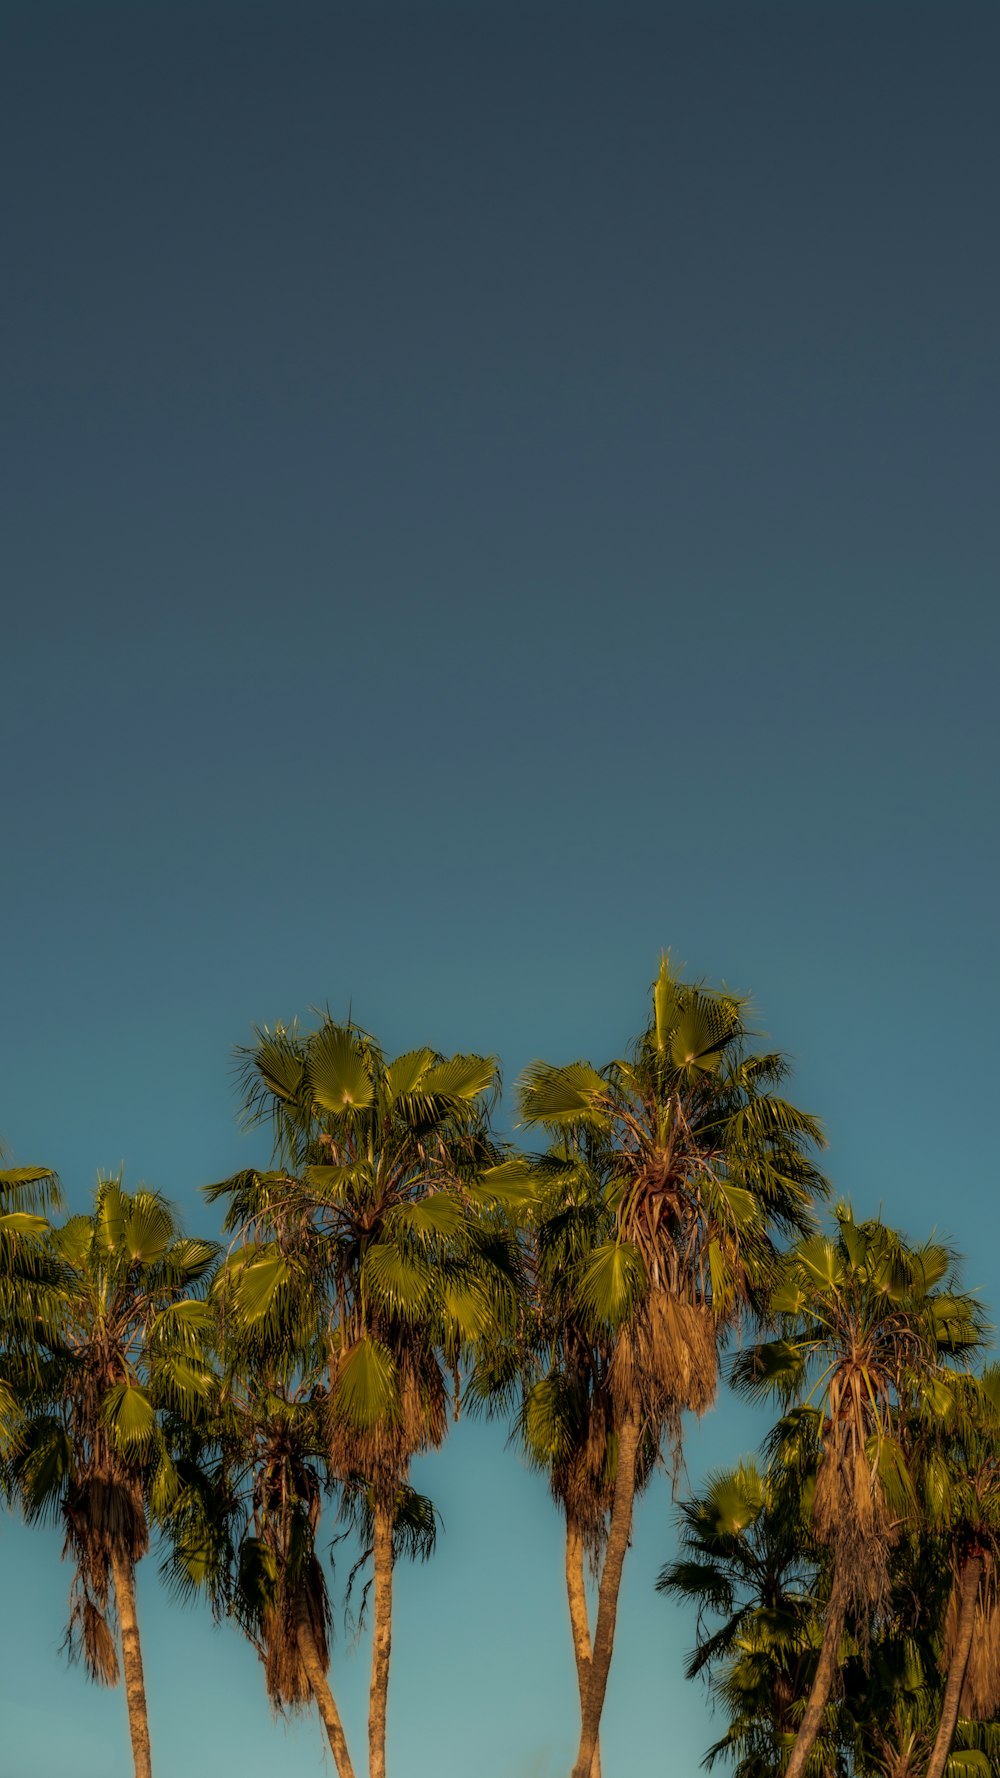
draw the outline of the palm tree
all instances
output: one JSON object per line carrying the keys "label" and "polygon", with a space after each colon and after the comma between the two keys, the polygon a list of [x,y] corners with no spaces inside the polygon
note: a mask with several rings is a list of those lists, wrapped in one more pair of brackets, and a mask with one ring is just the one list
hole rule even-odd
{"label": "palm tree", "polygon": [[[610,1348],[581,1317],[567,1281],[584,1260],[612,1233],[601,1177],[585,1144],[563,1141],[534,1163],[537,1200],[525,1227],[528,1314],[516,1350],[515,1370],[520,1374],[521,1396],[516,1422],[517,1438],[529,1462],[548,1476],[551,1493],[563,1512],[565,1527],[565,1576],[581,1713],[584,1707],[593,1658],[586,1586],[587,1565],[598,1574],[613,1496],[613,1413],[610,1390]],[[506,1405],[506,1381],[495,1360],[486,1382],[496,1405]],[[600,1778],[600,1743],[593,1755],[592,1778]]]}
{"label": "palm tree", "polygon": [[222,1355],[225,1369],[216,1412],[205,1431],[170,1521],[172,1548],[164,1571],[181,1593],[208,1591],[216,1617],[233,1616],[257,1651],[264,1667],[267,1696],[277,1710],[315,1703],[326,1732],[339,1778],[355,1778],[339,1711],[328,1679],[331,1612],[325,1578],[315,1549],[324,1492],[328,1485],[326,1399],[318,1364],[294,1349],[262,1361],[241,1353],[231,1333]]}
{"label": "palm tree", "polygon": [[818,1543],[831,1552],[830,1588],[821,1647],[803,1717],[789,1759],[786,1778],[801,1778],[818,1733],[837,1670],[839,1650],[850,1606],[864,1616],[884,1603],[889,1592],[888,1553],[905,1526],[917,1519],[914,1480],[902,1440],[901,1411],[939,1380],[941,1358],[973,1352],[981,1338],[982,1320],[974,1301],[957,1293],[954,1257],[940,1244],[914,1248],[878,1220],[856,1225],[848,1205],[837,1206],[835,1237],[810,1237],[795,1246],[771,1295],[770,1310],[780,1328],[780,1338],[760,1342],[737,1358],[732,1373],[733,1384],[754,1396],[769,1395],[800,1403],[800,1413],[815,1422],[822,1449],[812,1509],[812,1528]]}
{"label": "palm tree", "polygon": [[865,1611],[855,1626],[859,1633],[842,1639],[841,1694],[835,1714],[838,1741],[853,1778],[923,1778],[943,1695],[938,1659],[948,1587],[940,1550],[917,1520],[915,1531],[903,1533],[893,1547],[888,1594],[873,1617]]}
{"label": "palm tree", "polygon": [[[7,1220],[61,1206],[62,1196],[58,1180],[50,1168],[32,1167],[9,1167],[0,1169],[0,1202],[3,1206],[0,1228],[8,1236],[23,1230],[24,1224]],[[7,1159],[5,1147],[0,1143],[0,1159]]]}
{"label": "palm tree", "polygon": [[991,1365],[978,1377],[959,1378],[927,1406],[938,1407],[941,1424],[928,1466],[932,1515],[948,1551],[952,1582],[946,1630],[947,1674],[938,1727],[925,1778],[942,1778],[963,1704],[966,1717],[989,1718],[1000,1705],[1000,1600],[997,1583],[1000,1554],[1000,1365]]}
{"label": "palm tree", "polygon": [[118,1620],[136,1778],[151,1778],[151,1760],[144,1677],[135,1600],[135,1566],[148,1549],[150,1521],[167,1516],[181,1486],[176,1460],[180,1425],[197,1417],[211,1397],[214,1375],[205,1354],[213,1320],[206,1304],[191,1292],[215,1262],[215,1244],[180,1236],[171,1210],[159,1194],[143,1189],[128,1195],[120,1178],[101,1179],[91,1214],[72,1217],[50,1236],[57,1281],[50,1324],[40,1328],[41,1358],[37,1371],[24,1367],[21,1420],[5,1452],[14,1488],[29,1523],[52,1515],[61,1519],[74,1570],[67,1644],[71,1655],[81,1654],[92,1678],[116,1684],[120,1665],[112,1624]]}
{"label": "palm tree", "polygon": [[262,1030],[243,1056],[246,1113],[252,1122],[272,1122],[278,1171],[240,1174],[208,1192],[229,1198],[225,1227],[243,1242],[230,1263],[232,1313],[243,1340],[321,1342],[326,1364],[328,1458],[332,1474],[371,1503],[374,1600],[369,1725],[370,1778],[384,1778],[395,1540],[413,1456],[439,1446],[445,1437],[450,1378],[456,1379],[465,1353],[516,1307],[516,1255],[504,1205],[524,1191],[501,1168],[486,1183],[481,1176],[497,1158],[488,1135],[488,1110],[497,1087],[496,1065],[490,1058],[442,1055],[424,1047],[388,1062],[374,1039],[354,1024],[327,1019],[306,1037],[293,1029]]}
{"label": "palm tree", "polygon": [[[820,1557],[810,1535],[806,1508],[810,1480],[791,1468],[775,1465],[761,1472],[755,1463],[743,1461],[733,1469],[710,1474],[702,1492],[681,1506],[681,1554],[661,1570],[656,1589],[695,1605],[698,1613],[697,1644],[685,1672],[688,1680],[704,1674],[729,1717],[728,1731],[705,1756],[707,1767],[723,1754],[737,1759],[736,1778],[780,1778],[788,1742],[793,1739],[797,1705],[810,1676],[816,1648],[817,1590],[821,1576]],[[824,1771],[833,1764],[833,1747],[824,1747]]]}
{"label": "palm tree", "polygon": [[[39,1330],[48,1319],[52,1305],[53,1269],[46,1243],[50,1225],[44,1212],[61,1206],[61,1192],[57,1179],[49,1169],[36,1167],[11,1167],[0,1169],[0,1443],[9,1448],[16,1439],[26,1372],[37,1369]],[[7,1489],[9,1478],[5,1467],[0,1469],[0,1485]],[[0,1159],[7,1158],[0,1144]]]}
{"label": "palm tree", "polygon": [[521,1084],[523,1120],[581,1148],[585,1139],[603,1151],[599,1166],[609,1231],[566,1278],[581,1323],[609,1349],[608,1385],[613,1406],[614,1477],[590,1666],[574,1778],[590,1778],[612,1654],[621,1574],[630,1535],[634,1497],[643,1475],[645,1449],[659,1450],[664,1437],[679,1460],[683,1412],[703,1412],[715,1398],[719,1341],[771,1278],[775,1237],[810,1229],[812,1198],[826,1188],[807,1151],[822,1141],[819,1124],[775,1094],[788,1069],[781,1055],[751,1053],[744,1000],[678,981],[664,958],[653,992],[652,1018],[628,1055],[598,1070],[587,1062],[530,1065]]}

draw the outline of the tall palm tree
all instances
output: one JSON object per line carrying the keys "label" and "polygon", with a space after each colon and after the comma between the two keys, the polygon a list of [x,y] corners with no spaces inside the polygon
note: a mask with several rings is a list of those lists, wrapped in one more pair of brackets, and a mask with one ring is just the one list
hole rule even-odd
{"label": "tall palm tree", "polygon": [[598,1592],[597,1616],[574,1778],[590,1778],[612,1655],[619,1590],[645,1448],[658,1451],[664,1437],[678,1459],[684,1411],[703,1412],[715,1398],[719,1342],[771,1277],[775,1237],[811,1229],[812,1199],[826,1187],[808,1152],[823,1140],[817,1121],[776,1095],[788,1068],[779,1053],[753,1054],[744,1000],[679,981],[664,958],[652,995],[652,1017],[627,1056],[596,1070],[589,1062],[530,1065],[521,1082],[523,1120],[571,1143],[598,1145],[609,1231],[567,1278],[581,1322],[608,1346],[615,1457],[612,1501]]}
{"label": "tall palm tree", "polygon": [[[854,1778],[923,1778],[941,1705],[942,1685],[938,1662],[940,1635],[949,1589],[940,1550],[916,1520],[916,1529],[902,1534],[893,1548],[888,1592],[875,1614],[854,1615],[858,1634],[843,1637],[840,1688],[835,1714],[828,1705],[827,1719],[834,1714],[841,1754]],[[816,1764],[817,1742],[811,1763]]]}
{"label": "tall palm tree", "polygon": [[[704,1764],[711,1766],[722,1754],[736,1759],[736,1778],[780,1778],[788,1741],[793,1738],[797,1706],[815,1659],[820,1559],[809,1530],[806,1509],[810,1482],[788,1467],[772,1466],[762,1472],[753,1462],[741,1462],[736,1468],[710,1474],[701,1493],[681,1504],[681,1554],[661,1571],[656,1588],[696,1606],[698,1614],[697,1644],[685,1673],[690,1680],[703,1673],[730,1720],[726,1735],[710,1749]],[[834,1763],[834,1749],[825,1746],[824,1771]]]}
{"label": "tall palm tree", "polygon": [[225,1225],[243,1243],[230,1262],[232,1311],[244,1340],[320,1342],[326,1357],[328,1459],[333,1474],[372,1503],[373,1647],[369,1719],[369,1778],[384,1778],[395,1537],[413,1456],[439,1446],[445,1436],[450,1377],[456,1377],[465,1352],[516,1308],[514,1243],[502,1205],[517,1193],[501,1167],[491,1184],[481,1178],[496,1158],[488,1133],[488,1111],[498,1084],[493,1060],[418,1049],[389,1062],[373,1038],[353,1024],[326,1020],[304,1037],[294,1029],[262,1030],[243,1055],[245,1108],[251,1121],[273,1124],[276,1171],[243,1173],[209,1191],[229,1198]]}
{"label": "tall palm tree", "polygon": [[1000,1365],[991,1365],[978,1377],[957,1378],[938,1405],[940,1425],[928,1465],[933,1521],[947,1550],[952,1579],[946,1634],[947,1658],[945,1687],[937,1731],[925,1778],[942,1778],[962,1707],[967,1717],[988,1718],[1000,1707],[1000,1600]]}
{"label": "tall palm tree", "polygon": [[[530,1463],[548,1476],[551,1493],[563,1512],[565,1525],[565,1576],[581,1713],[588,1688],[593,1655],[586,1587],[587,1565],[597,1574],[604,1546],[613,1490],[613,1427],[609,1382],[610,1351],[598,1332],[583,1322],[565,1282],[575,1266],[611,1233],[600,1181],[583,1146],[557,1143],[535,1166],[538,1201],[526,1231],[530,1293],[529,1335],[519,1350],[522,1391],[516,1425],[519,1442]],[[592,1778],[600,1778],[600,1743],[593,1755]]]}
{"label": "tall palm tree", "polygon": [[747,1393],[795,1401],[816,1423],[822,1447],[812,1510],[813,1535],[831,1554],[830,1588],[821,1647],[803,1717],[789,1759],[786,1778],[803,1778],[833,1684],[848,1611],[853,1605],[862,1618],[885,1602],[889,1591],[888,1554],[903,1529],[917,1519],[914,1480],[903,1439],[904,1415],[918,1395],[939,1382],[942,1358],[971,1354],[982,1339],[982,1318],[973,1300],[958,1293],[954,1257],[940,1244],[914,1248],[878,1220],[856,1225],[848,1205],[837,1206],[835,1236],[804,1239],[789,1254],[769,1304],[781,1334],[738,1355],[731,1380]]}
{"label": "tall palm tree", "polygon": [[[507,1406],[514,1372],[521,1383],[515,1426],[517,1439],[530,1464],[547,1475],[552,1495],[562,1511],[565,1529],[565,1578],[581,1712],[584,1708],[594,1658],[587,1595],[587,1570],[599,1575],[613,1500],[616,1440],[611,1378],[613,1345],[581,1310],[572,1283],[595,1250],[614,1235],[614,1216],[609,1210],[604,1150],[583,1131],[553,1144],[530,1168],[535,1197],[521,1234],[525,1245],[525,1309],[507,1374],[495,1353],[473,1373],[471,1388],[488,1390],[493,1408]],[[657,1451],[647,1436],[637,1459],[637,1487],[648,1479]],[[593,1753],[592,1778],[601,1778],[599,1740]]]}
{"label": "tall palm tree", "polygon": [[168,1205],[159,1194],[142,1188],[129,1195],[118,1178],[104,1178],[98,1185],[91,1214],[72,1217],[50,1236],[57,1277],[52,1314],[40,1330],[41,1363],[24,1369],[21,1419],[5,1452],[14,1487],[29,1523],[52,1515],[61,1521],[74,1570],[67,1642],[71,1654],[81,1654],[92,1678],[112,1685],[120,1675],[113,1624],[118,1623],[136,1778],[151,1778],[151,1758],[144,1676],[135,1599],[135,1566],[148,1549],[150,1522],[167,1514],[180,1488],[175,1434],[210,1402],[214,1378],[206,1353],[213,1319],[204,1301],[192,1293],[214,1262],[215,1244],[182,1236]]}
{"label": "tall palm tree", "polygon": [[[46,1212],[61,1205],[61,1192],[57,1178],[49,1169],[36,1167],[6,1167],[0,1170],[0,1444],[9,1449],[15,1439],[21,1408],[20,1396],[27,1384],[27,1372],[37,1371],[39,1329],[46,1323],[52,1310],[54,1277],[51,1256],[46,1246],[49,1227]],[[4,1465],[0,1470],[0,1486],[7,1487],[9,1476]],[[0,1159],[8,1158],[0,1144]]]}
{"label": "tall palm tree", "polygon": [[208,1591],[216,1617],[233,1616],[256,1649],[264,1667],[268,1698],[278,1711],[314,1703],[322,1720],[339,1778],[355,1778],[345,1733],[328,1677],[331,1616],[326,1580],[315,1548],[323,1497],[328,1484],[326,1401],[319,1364],[295,1348],[262,1359],[241,1353],[232,1329],[223,1351],[224,1374],[215,1414],[203,1432],[170,1521],[172,1546],[164,1571],[181,1593]]}

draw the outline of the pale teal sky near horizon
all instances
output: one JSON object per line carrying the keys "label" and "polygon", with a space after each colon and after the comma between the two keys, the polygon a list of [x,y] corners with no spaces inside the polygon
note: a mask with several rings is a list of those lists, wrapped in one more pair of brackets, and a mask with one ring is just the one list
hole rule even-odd
{"label": "pale teal sky near horizon", "polygon": [[[532,1056],[606,1058],[638,1031],[661,947],[695,974],[752,993],[760,1026],[795,1059],[794,1093],[826,1120],[833,1186],[922,1236],[935,1226],[968,1255],[966,1277],[1000,1307],[989,1118],[995,1093],[1000,246],[996,227],[1000,14],[992,4],[507,4],[7,3],[0,6],[6,203],[2,644],[4,1025],[0,1134],[19,1159],[51,1161],[81,1208],[100,1168],[159,1185],[199,1231],[214,1228],[197,1188],[265,1150],[237,1127],[231,1051],[257,1023],[351,1008],[394,1051],[422,1042],[498,1053],[509,1084]],[[558,1516],[494,1427],[461,1424],[419,1474],[445,1521],[433,1564],[401,1576],[390,1705],[390,1755],[396,1778],[568,1778],[575,1711]],[[128,1778],[124,1696],[93,1690],[59,1653],[69,1580],[55,1533],[28,1534],[7,1517],[0,1526],[2,1778]],[[161,1596],[151,1560],[139,1580],[158,1778],[330,1771],[315,1722],[272,1723],[252,1650]],[[607,1778],[692,1774],[719,1725],[681,1671],[694,1626],[652,1590],[675,1533],[664,1477],[640,1506],[603,1736]],[[726,1398],[688,1439],[689,1478],[753,1448],[766,1423]],[[338,1635],[332,1675],[363,1770],[368,1647]]]}

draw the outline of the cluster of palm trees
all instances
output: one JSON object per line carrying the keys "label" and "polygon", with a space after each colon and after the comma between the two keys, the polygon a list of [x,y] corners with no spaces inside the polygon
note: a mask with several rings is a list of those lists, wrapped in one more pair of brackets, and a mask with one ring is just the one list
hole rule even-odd
{"label": "cluster of palm trees", "polygon": [[546,1476],[564,1522],[567,1597],[579,1691],[580,1737],[572,1778],[599,1778],[601,1721],[635,1501],[663,1464],[678,1473],[685,1416],[711,1408],[728,1348],[733,1385],[781,1403],[764,1468],[745,1462],[682,1507],[682,1553],[658,1583],[699,1606],[693,1673],[705,1672],[730,1725],[708,1757],[730,1756],[741,1778],[882,1773],[891,1778],[967,1778],[1000,1770],[994,1557],[1000,1530],[1000,1371],[973,1369],[984,1342],[983,1311],[960,1288],[954,1256],[837,1209],[834,1235],[818,1233],[820,1125],[782,1096],[784,1057],[754,1049],[745,1000],[680,980],[663,959],[645,1027],[627,1055],[607,1063],[532,1064],[518,1086],[522,1148],[500,1140],[492,1124],[500,1083],[493,1058],[417,1050],[392,1059],[354,1022],[260,1030],[241,1056],[244,1111],[272,1134],[270,1161],[206,1189],[223,1207],[223,1243],[185,1238],[160,1195],[102,1178],[90,1212],[54,1226],[59,1187],[42,1168],[0,1173],[0,1480],[27,1520],[58,1519],[73,1572],[67,1645],[98,1681],[124,1680],[137,1778],[152,1774],[134,1568],[156,1540],[167,1580],[239,1626],[257,1649],[273,1706],[318,1710],[339,1778],[356,1778],[329,1668],[330,1603],[320,1544],[321,1509],[330,1501],[359,1535],[373,1627],[367,1774],[384,1778],[395,1563],[433,1552],[436,1512],[411,1483],[412,1458],[439,1447],[459,1406],[509,1420],[526,1458]]}
{"label": "cluster of palm trees", "polygon": [[766,1465],[746,1461],[710,1477],[703,1493],[682,1504],[681,1555],[660,1574],[659,1589],[698,1605],[698,1633],[687,1675],[706,1674],[729,1726],[705,1759],[729,1758],[740,1778],[816,1773],[861,1778],[981,1778],[1000,1771],[1000,1654],[996,1562],[1000,1547],[1000,1367],[971,1368],[986,1334],[981,1306],[959,1288],[955,1257],[938,1242],[914,1247],[879,1220],[858,1224],[847,1205],[837,1206],[835,1235],[802,1240],[783,1258],[765,1309],[769,1333],[738,1354],[730,1378],[739,1390],[776,1398],[783,1410],[765,1445]]}

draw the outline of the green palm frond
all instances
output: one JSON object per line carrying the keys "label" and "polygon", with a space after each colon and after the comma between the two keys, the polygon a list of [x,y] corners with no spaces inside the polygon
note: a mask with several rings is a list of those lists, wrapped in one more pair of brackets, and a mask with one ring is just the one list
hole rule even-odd
{"label": "green palm frond", "polygon": [[579,1125],[597,1130],[607,1129],[609,1121],[606,1105],[607,1083],[587,1062],[576,1062],[558,1067],[535,1061],[527,1067],[522,1077],[520,1095],[522,1117],[526,1123],[554,1127]]}
{"label": "green palm frond", "polygon": [[202,1353],[212,1338],[215,1328],[215,1316],[210,1305],[202,1299],[185,1299],[166,1304],[149,1327],[150,1351],[178,1349],[188,1352]]}
{"label": "green palm frond", "polygon": [[374,1084],[366,1046],[360,1042],[351,1028],[338,1026],[329,1021],[308,1038],[306,1050],[308,1089],[315,1103],[324,1111],[337,1115],[346,1111],[361,1111],[373,1104]]}
{"label": "green palm frond", "polygon": [[456,1343],[460,1346],[476,1346],[490,1330],[494,1320],[493,1306],[489,1294],[475,1278],[462,1279],[445,1275],[441,1281],[441,1301],[446,1330],[446,1343],[452,1351]]}
{"label": "green palm frond", "polygon": [[390,1424],[398,1419],[400,1410],[397,1372],[392,1353],[385,1344],[369,1336],[362,1336],[349,1350],[338,1372],[334,1393],[334,1403],[338,1412],[350,1426],[366,1432],[384,1423]]}
{"label": "green palm frond", "polygon": [[95,1202],[95,1215],[93,1221],[93,1235],[106,1254],[120,1249],[123,1243],[125,1219],[127,1214],[127,1201],[120,1179],[112,1177],[102,1177],[99,1182]]}
{"label": "green palm frond", "polygon": [[735,1594],[734,1583],[712,1563],[679,1560],[666,1565],[661,1571],[656,1583],[657,1591],[674,1593],[695,1600],[701,1609],[709,1609],[720,1614],[732,1612]]}
{"label": "green palm frond", "polygon": [[400,1103],[408,1113],[412,1114],[411,1097],[421,1085],[426,1075],[439,1061],[437,1053],[425,1047],[398,1056],[386,1067],[384,1088],[387,1107],[393,1107]]}
{"label": "green palm frond", "polygon": [[512,1216],[520,1218],[526,1217],[535,1203],[538,1191],[537,1175],[528,1161],[512,1157],[484,1169],[473,1184],[468,1185],[466,1189],[475,1202],[485,1207],[497,1205]]}
{"label": "green palm frond", "polygon": [[216,1264],[219,1254],[219,1248],[216,1242],[199,1238],[181,1236],[171,1240],[162,1260],[165,1283],[174,1288],[187,1289],[202,1282]]}
{"label": "green palm frond", "polygon": [[309,1164],[303,1170],[303,1182],[323,1201],[332,1205],[348,1205],[355,1194],[369,1188],[371,1184],[371,1169],[363,1160],[350,1165]]}
{"label": "green palm frond", "polygon": [[421,1076],[418,1089],[413,1092],[412,1102],[417,1110],[425,1106],[434,1114],[436,1109],[458,1109],[492,1091],[496,1082],[497,1067],[495,1059],[471,1055],[458,1055],[438,1061]]}
{"label": "green palm frond", "polygon": [[38,1242],[44,1240],[49,1230],[48,1220],[44,1216],[23,1211],[14,1211],[0,1214],[0,1241],[11,1236],[25,1240]]}
{"label": "green palm frond", "polygon": [[586,1426],[587,1399],[578,1382],[558,1371],[552,1371],[536,1381],[525,1393],[519,1417],[519,1427],[523,1447],[534,1464],[546,1470],[565,1462],[580,1445]]}
{"label": "green palm frond", "polygon": [[28,1523],[58,1517],[65,1484],[72,1471],[72,1446],[68,1433],[59,1419],[52,1415],[37,1412],[28,1420],[24,1434],[14,1454],[13,1471],[18,1495]]}
{"label": "green palm frond", "polygon": [[635,1246],[627,1242],[609,1241],[595,1247],[580,1270],[576,1286],[576,1295],[583,1315],[589,1324],[613,1328],[621,1326],[632,1314],[645,1293],[647,1281],[641,1254]]}
{"label": "green palm frond", "polygon": [[232,1261],[226,1270],[233,1287],[233,1301],[236,1313],[243,1325],[250,1330],[258,1329],[262,1324],[279,1325],[288,1306],[294,1275],[290,1262],[279,1252],[266,1252],[243,1261]]}
{"label": "green palm frond", "polygon": [[122,1242],[130,1260],[143,1266],[151,1266],[161,1258],[174,1231],[174,1220],[166,1204],[152,1193],[141,1191],[132,1195],[131,1201],[122,1221]]}
{"label": "green palm frond", "polygon": [[417,1321],[427,1310],[434,1292],[433,1274],[428,1263],[420,1254],[405,1251],[390,1242],[373,1243],[366,1249],[362,1266],[362,1280],[370,1296],[389,1313],[410,1322]]}
{"label": "green palm frond", "polygon": [[37,1167],[0,1168],[0,1206],[6,1211],[29,1211],[42,1212],[60,1207],[62,1203],[62,1191],[57,1177],[50,1169]]}
{"label": "green palm frond", "polygon": [[391,1233],[404,1232],[412,1234],[425,1243],[440,1239],[447,1241],[454,1238],[465,1224],[466,1214],[460,1201],[445,1191],[439,1191],[410,1202],[400,1203],[389,1210],[386,1217],[386,1227]]}
{"label": "green palm frond", "polygon": [[196,1420],[212,1395],[216,1385],[216,1376],[210,1364],[198,1357],[175,1352],[153,1359],[150,1364],[150,1384],[158,1402],[189,1422]]}
{"label": "green palm frond", "polygon": [[255,1087],[258,1075],[267,1092],[283,1103],[296,1103],[303,1088],[305,1068],[304,1058],[292,1035],[279,1027],[272,1033],[265,1028],[258,1034],[258,1042],[252,1051],[240,1053],[248,1059],[252,1057],[253,1072],[251,1079]]}
{"label": "green palm frond", "polygon": [[151,1446],[156,1434],[156,1414],[146,1390],[140,1386],[119,1382],[111,1387],[104,1399],[101,1412],[101,1422],[111,1433],[119,1450],[126,1456],[144,1453]]}
{"label": "green palm frond", "polygon": [[759,1341],[756,1346],[736,1354],[730,1368],[730,1381],[738,1391],[752,1398],[764,1399],[772,1395],[790,1402],[798,1391],[806,1372],[806,1358],[799,1346],[790,1340]]}

